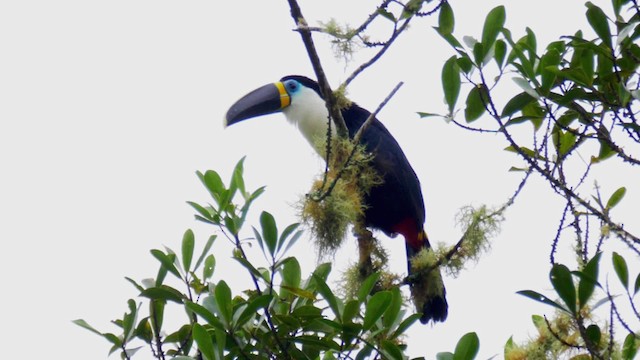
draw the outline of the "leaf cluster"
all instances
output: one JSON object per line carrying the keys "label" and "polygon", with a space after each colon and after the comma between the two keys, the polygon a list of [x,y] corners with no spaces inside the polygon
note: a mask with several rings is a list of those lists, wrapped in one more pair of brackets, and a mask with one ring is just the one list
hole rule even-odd
{"label": "leaf cluster", "polygon": [[[273,216],[267,212],[261,213],[259,227],[252,228],[254,237],[267,263],[260,267],[257,260],[248,258],[244,251],[245,241],[238,240],[251,204],[262,192],[261,188],[251,193],[245,190],[241,160],[236,167],[228,187],[215,172],[197,173],[214,202],[205,206],[191,202],[198,220],[214,225],[235,244],[232,255],[255,286],[241,291],[231,288],[243,273],[238,273],[225,280],[229,273],[216,271],[215,235],[211,236],[197,255],[195,236],[191,230],[186,230],[181,243],[181,250],[178,254],[169,248],[152,250],[150,254],[160,262],[157,276],[140,282],[127,278],[139,293],[139,300],[128,300],[128,309],[122,318],[113,321],[120,333],[100,332],[83,320],[73,322],[103,337],[112,344],[110,353],[118,351],[122,359],[130,359],[145,346],[156,359],[263,359],[370,358],[403,359],[406,346],[403,341],[405,331],[419,318],[418,314],[408,315],[404,300],[398,287],[375,292],[374,288],[380,277],[376,273],[364,281],[353,296],[338,296],[327,283],[331,268],[331,263],[319,264],[308,277],[303,277],[299,260],[286,254],[303,234],[295,223],[280,231]],[[171,327],[165,324],[168,314],[184,314],[182,325]],[[235,203],[238,193],[245,204]]]}

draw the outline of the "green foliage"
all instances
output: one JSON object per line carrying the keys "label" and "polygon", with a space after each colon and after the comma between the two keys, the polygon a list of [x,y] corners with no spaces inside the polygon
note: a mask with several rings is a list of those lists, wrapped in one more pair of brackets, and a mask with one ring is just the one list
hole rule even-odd
{"label": "green foliage", "polygon": [[[555,239],[551,240],[550,297],[529,289],[518,293],[550,307],[553,317],[531,316],[539,335],[520,345],[509,339],[504,348],[504,359],[634,359],[640,346],[637,334],[623,319],[615,302],[622,298],[639,319],[634,300],[640,290],[640,273],[633,277],[626,257],[614,251],[610,257],[622,295],[613,293],[598,282],[605,239],[615,238],[639,254],[640,239],[611,217],[624,198],[628,187],[618,185],[608,198],[603,198],[597,185],[592,193],[583,186],[592,168],[616,158],[633,166],[639,165],[640,126],[638,120],[640,48],[637,3],[627,0],[613,0],[609,12],[587,1],[585,17],[596,38],[578,31],[540,48],[534,30],[527,27],[518,39],[505,26],[508,13],[503,5],[487,13],[479,40],[471,36],[456,38],[454,12],[449,2],[437,1],[438,32],[455,53],[442,66],[441,80],[447,112],[444,118],[456,120],[461,93],[465,93],[464,113],[466,130],[498,133],[509,144],[504,148],[524,162],[511,168],[526,173],[514,196],[499,210],[463,208],[459,221],[466,234],[454,248],[423,253],[418,260],[426,269],[439,261],[455,275],[468,259],[476,259],[489,247],[488,238],[497,233],[504,209],[511,205],[532,172],[538,174],[566,203]],[[118,352],[122,358],[131,359],[139,349],[150,349],[154,358],[197,359],[260,359],[405,358],[403,335],[419,318],[419,314],[408,315],[396,279],[381,271],[361,280],[356,268],[347,271],[346,291],[335,291],[327,281],[332,265],[323,263],[304,277],[297,259],[286,254],[303,234],[296,223],[279,230],[275,217],[264,211],[253,230],[254,240],[262,251],[266,264],[248,258],[244,251],[247,213],[265,188],[247,191],[243,176],[243,160],[239,161],[227,186],[215,170],[197,174],[212,198],[206,205],[189,202],[196,212],[196,219],[215,226],[236,245],[232,255],[254,287],[242,290],[234,288],[231,279],[213,278],[218,275],[213,247],[217,234],[210,236],[199,253],[193,231],[184,232],[179,254],[168,248],[150,250],[160,266],[154,279],[139,282],[126,278],[139,293],[139,302],[128,300],[124,316],[113,321],[118,332],[100,332],[81,319],[74,323],[106,339],[110,345],[109,353]],[[324,239],[319,248],[336,251],[349,226],[362,212],[361,194],[381,179],[367,170],[368,155],[359,151],[349,167],[342,166],[350,149],[339,145],[329,178],[316,182],[312,196],[317,200],[334,178],[333,195],[320,201],[307,201],[303,214],[317,238]],[[347,84],[360,72],[380,58],[413,18],[433,14],[422,9],[432,2],[421,0],[382,2],[359,28],[339,24],[333,19],[319,29],[331,36],[336,53],[348,60],[358,45],[382,49],[337,89],[343,102]],[[453,353],[439,353],[437,359],[471,360],[477,356],[480,341],[474,332],[462,336]],[[568,238],[575,239],[576,271],[554,260],[559,241]],[[394,28],[386,42],[370,41],[364,30],[378,17]],[[611,320],[622,325],[624,331],[610,332],[612,325],[600,320],[592,311],[607,304]],[[164,322],[167,312],[185,314],[183,324],[170,328]],[[517,86],[505,100],[494,96],[508,74],[507,86]],[[582,174],[567,173],[565,169],[583,166]],[[435,116],[434,112],[422,112],[421,117]],[[595,222],[599,232],[590,237]]]}
{"label": "green foliage", "polygon": [[477,354],[479,350],[479,339],[476,333],[471,332],[466,334],[459,340],[453,353],[447,352],[442,352],[437,354],[437,360],[471,360],[475,359]]}
{"label": "green foliage", "polygon": [[[550,271],[550,280],[557,296],[562,302],[556,301],[535,291],[530,290],[518,291],[519,294],[553,307],[556,311],[553,318],[534,316],[534,321],[540,337],[522,345],[516,345],[511,341],[505,349],[505,359],[538,358],[558,358],[565,354],[575,357],[582,356],[600,358],[608,358],[633,359],[638,348],[635,333],[629,333],[622,343],[616,341],[609,332],[609,326],[605,323],[598,323],[596,319],[591,316],[593,310],[604,303],[613,301],[610,294],[606,293],[604,299],[595,302],[594,296],[596,288],[603,289],[597,280],[599,271],[601,253],[597,253],[581,270],[571,271],[565,266],[560,264],[555,264]],[[626,279],[623,274],[626,270],[626,264],[623,258],[618,254],[614,253],[613,258],[614,265],[622,283],[626,285]],[[629,294],[631,300],[633,295]]]}
{"label": "green foliage", "polygon": [[[519,38],[506,26],[506,8],[498,5],[485,16],[481,37],[457,36],[453,30],[454,17],[452,8],[441,14],[437,31],[455,54],[447,60],[441,73],[448,121],[459,113],[457,101],[459,94],[467,93],[464,114],[465,124],[455,121],[451,122],[467,131],[496,133],[508,143],[504,149],[517,155],[523,163],[512,166],[511,170],[523,172],[524,177],[515,195],[526,185],[530,174],[537,174],[566,204],[560,218],[555,237],[550,239],[551,265],[549,277],[555,295],[547,296],[532,290],[522,290],[520,294],[551,307],[557,314],[552,318],[533,317],[540,337],[520,346],[510,340],[505,347],[505,359],[592,358],[611,358],[632,359],[638,349],[637,334],[632,325],[640,319],[633,300],[640,287],[640,274],[633,280],[625,257],[614,251],[611,255],[612,267],[627,298],[616,303],[617,293],[599,284],[600,260],[611,239],[615,239],[635,253],[640,253],[640,239],[612,217],[630,188],[619,185],[606,196],[602,195],[592,169],[616,158],[634,170],[640,163],[640,128],[638,124],[640,67],[640,30],[637,3],[626,0],[614,0],[609,11],[587,1],[585,15],[589,35],[579,30],[541,47],[533,29],[526,28]],[[555,262],[555,254],[561,242],[573,238],[578,270],[571,271],[568,266]],[[604,305],[609,305],[609,318],[628,335],[622,339],[609,332],[613,325],[597,320],[594,310]],[[625,319],[620,310],[625,302],[630,316]],[[506,88],[509,94],[505,99],[497,94]],[[594,188],[584,189],[589,180],[595,184]],[[420,113],[424,118],[435,113]],[[456,263],[453,255],[449,266]]]}
{"label": "green foliage", "polygon": [[[289,225],[280,232],[274,217],[266,211],[260,214],[260,228],[252,228],[255,239],[267,260],[266,266],[258,266],[256,260],[247,258],[240,237],[250,205],[262,192],[262,188],[248,193],[244,185],[241,160],[236,167],[229,185],[225,185],[216,172],[197,173],[214,202],[205,206],[191,202],[198,220],[221,227],[235,246],[232,256],[244,269],[244,275],[254,284],[253,288],[240,291],[231,287],[241,274],[235,274],[227,280],[214,280],[216,262],[212,249],[216,235],[209,237],[195,262],[197,244],[193,231],[187,230],[182,238],[180,255],[168,248],[164,250],[153,249],[150,254],[160,262],[157,278],[139,283],[127,278],[140,294],[140,303],[129,299],[124,317],[112,321],[119,329],[119,334],[100,332],[83,320],[75,320],[74,323],[106,339],[111,345],[110,353],[119,351],[122,358],[131,359],[139,349],[150,349],[154,358],[201,359],[294,359],[337,358],[347,356],[363,359],[371,356],[392,359],[405,359],[403,339],[406,331],[420,316],[416,314],[408,316],[405,301],[398,287],[375,292],[375,285],[381,276],[375,273],[357,289],[357,296],[336,294],[326,281],[332,269],[330,264],[321,264],[306,278],[302,277],[300,265],[296,258],[287,256],[287,251],[302,235],[299,224]],[[184,314],[183,324],[169,328],[164,322],[169,313]],[[237,194],[244,203],[236,204]]]}

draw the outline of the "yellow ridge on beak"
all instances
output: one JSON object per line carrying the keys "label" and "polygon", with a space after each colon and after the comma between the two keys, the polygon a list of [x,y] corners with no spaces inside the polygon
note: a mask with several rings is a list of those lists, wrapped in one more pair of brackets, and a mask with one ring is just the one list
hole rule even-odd
{"label": "yellow ridge on beak", "polygon": [[275,84],[278,89],[280,96],[281,105],[281,109],[282,109],[290,105],[290,98],[282,82],[276,82]]}

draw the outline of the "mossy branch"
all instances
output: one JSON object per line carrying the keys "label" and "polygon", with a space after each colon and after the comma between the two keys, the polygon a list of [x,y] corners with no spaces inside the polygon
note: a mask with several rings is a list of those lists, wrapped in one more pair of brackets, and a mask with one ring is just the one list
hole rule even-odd
{"label": "mossy branch", "polygon": [[465,232],[455,245],[445,252],[438,255],[432,251],[424,252],[424,258],[418,259],[416,272],[404,278],[403,284],[412,284],[418,279],[426,275],[435,269],[442,266],[446,266],[449,271],[456,274],[462,267],[466,259],[476,259],[480,254],[482,250],[488,248],[488,244],[489,238],[496,234],[499,230],[499,226],[503,219],[503,215],[507,208],[514,204],[515,200],[524,187],[532,171],[528,170],[511,197],[499,208],[489,212],[485,205],[475,209],[469,206],[462,209],[457,222],[465,227]]}
{"label": "mossy branch", "polygon": [[[360,141],[364,133],[375,119],[377,115],[391,99],[403,84],[403,82],[399,82],[389,94],[378,106],[374,112],[369,115],[369,116],[353,137],[352,143],[354,145],[349,155],[343,164],[341,165],[338,173],[325,192],[324,187],[326,183],[328,168],[325,168],[325,177],[320,191],[314,193],[309,196],[310,199],[317,202],[322,201],[331,194],[337,183],[342,177],[346,168],[349,166],[359,146]],[[331,143],[331,134],[329,130],[327,133],[327,144]],[[329,152],[331,147],[327,145],[327,164],[329,164]]]}

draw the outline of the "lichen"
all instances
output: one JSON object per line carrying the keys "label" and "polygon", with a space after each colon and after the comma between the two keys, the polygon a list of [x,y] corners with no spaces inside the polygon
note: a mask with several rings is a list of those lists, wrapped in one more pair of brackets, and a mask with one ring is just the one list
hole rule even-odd
{"label": "lichen", "polygon": [[464,239],[460,246],[449,260],[444,264],[447,272],[452,276],[456,276],[463,267],[467,260],[477,261],[482,253],[490,249],[490,239],[496,236],[500,230],[500,225],[503,220],[503,216],[500,212],[496,212],[483,205],[477,208],[470,206],[463,207],[459,212],[456,218],[456,222],[460,228],[464,230]]}
{"label": "lichen", "polygon": [[[383,181],[371,165],[372,155],[368,154],[363,146],[357,146],[354,151],[354,146],[350,140],[339,138],[332,139],[331,155],[327,173],[323,173],[313,182],[312,190],[303,198],[301,216],[303,221],[311,230],[320,257],[332,256],[341,245],[346,236],[349,225],[357,222],[364,214],[365,207],[364,198],[373,186],[377,186]],[[319,139],[318,149],[325,149],[326,139]]]}

